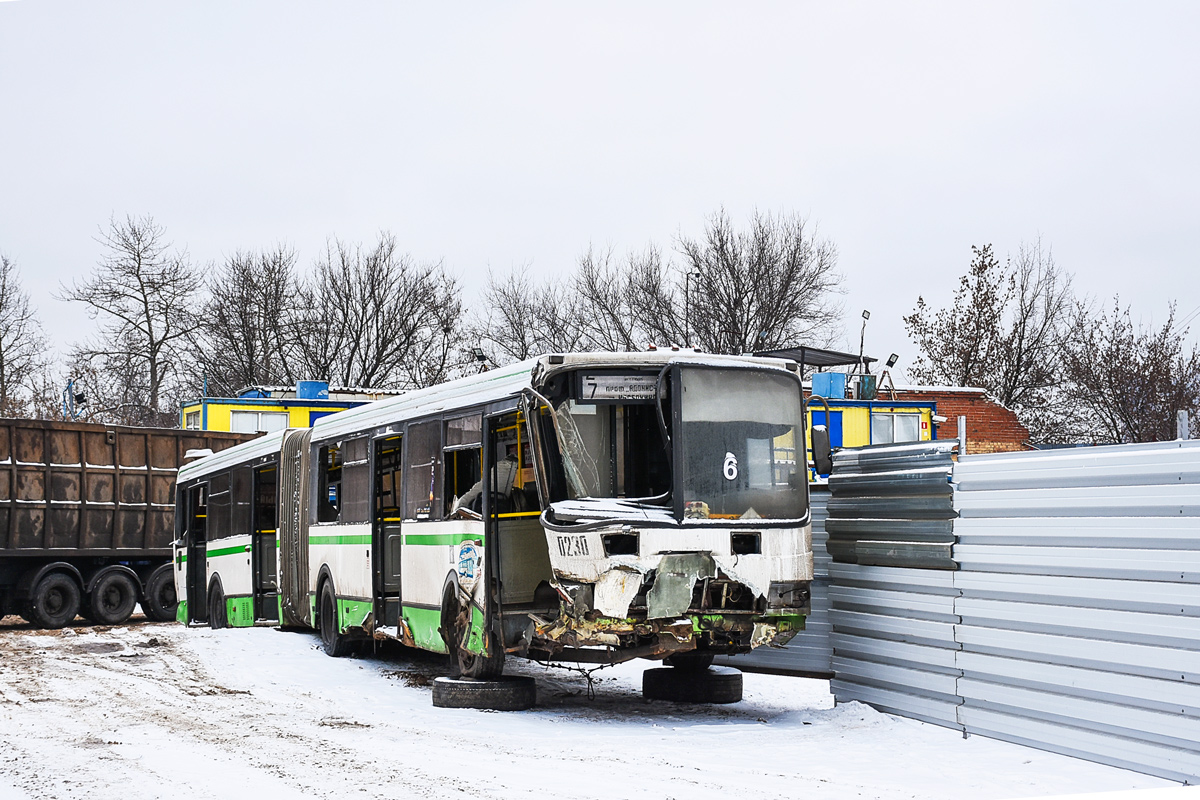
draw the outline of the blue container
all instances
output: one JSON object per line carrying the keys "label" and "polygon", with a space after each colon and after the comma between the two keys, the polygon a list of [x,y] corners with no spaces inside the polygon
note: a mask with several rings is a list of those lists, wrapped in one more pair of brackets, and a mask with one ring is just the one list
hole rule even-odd
{"label": "blue container", "polygon": [[846,393],[846,374],[838,372],[817,372],[812,374],[812,393],[831,400],[835,399],[840,400],[845,399]]}
{"label": "blue container", "polygon": [[298,381],[296,387],[296,399],[313,400],[327,400],[329,396],[329,384],[325,381],[313,381]]}

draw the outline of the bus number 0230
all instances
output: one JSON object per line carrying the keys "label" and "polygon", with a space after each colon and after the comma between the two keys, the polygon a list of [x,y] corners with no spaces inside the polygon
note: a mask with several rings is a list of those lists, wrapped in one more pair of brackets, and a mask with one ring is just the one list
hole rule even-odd
{"label": "bus number 0230", "polygon": [[558,536],[557,541],[558,549],[561,556],[570,557],[589,556],[589,550],[586,538],[583,536]]}

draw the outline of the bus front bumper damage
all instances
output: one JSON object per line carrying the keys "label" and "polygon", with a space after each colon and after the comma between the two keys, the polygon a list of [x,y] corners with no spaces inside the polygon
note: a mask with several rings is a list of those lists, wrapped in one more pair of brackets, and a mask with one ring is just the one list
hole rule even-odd
{"label": "bus front bumper damage", "polygon": [[[737,557],[723,557],[703,552],[665,554],[646,559],[631,557],[610,560],[616,563],[592,582],[556,569],[556,587],[562,600],[560,613],[554,621],[532,617],[528,641],[537,641],[550,657],[611,662],[639,658],[659,659],[703,647],[719,652],[744,652],[760,646],[782,647],[802,629],[808,608],[807,584],[776,584],[762,579],[763,563],[754,564],[759,570],[738,569]],[[749,608],[735,609],[715,608],[704,602],[711,581],[754,596]],[[607,656],[588,654],[585,648],[606,648]],[[701,602],[697,604],[697,586],[702,584]]]}

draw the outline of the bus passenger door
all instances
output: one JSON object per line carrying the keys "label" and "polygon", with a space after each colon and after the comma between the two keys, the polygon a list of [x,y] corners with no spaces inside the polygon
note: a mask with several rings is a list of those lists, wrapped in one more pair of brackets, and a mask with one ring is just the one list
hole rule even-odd
{"label": "bus passenger door", "polygon": [[253,569],[254,619],[278,620],[277,537],[278,493],[278,469],[274,464],[254,470],[253,546],[254,560]]}
{"label": "bus passenger door", "polygon": [[188,490],[187,505],[187,533],[186,537],[188,622],[202,622],[207,620],[207,502],[208,488],[207,483],[201,483]]}
{"label": "bus passenger door", "polygon": [[402,528],[401,490],[402,436],[393,436],[375,441],[374,466],[374,530],[373,563],[377,603],[376,614],[384,627],[399,626],[401,599],[401,574]]}

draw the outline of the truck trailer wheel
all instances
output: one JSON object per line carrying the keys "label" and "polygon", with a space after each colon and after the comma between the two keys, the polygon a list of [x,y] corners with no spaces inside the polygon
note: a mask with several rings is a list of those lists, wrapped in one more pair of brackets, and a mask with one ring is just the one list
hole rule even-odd
{"label": "truck trailer wheel", "polygon": [[130,618],[137,603],[138,589],[133,579],[126,573],[114,570],[103,574],[96,582],[88,598],[89,618],[100,624],[111,625],[122,624]]}
{"label": "truck trailer wheel", "polygon": [[80,606],[81,591],[74,578],[62,572],[53,572],[40,579],[33,589],[28,607],[28,619],[32,624],[45,628],[62,628],[75,619],[79,612]]}
{"label": "truck trailer wheel", "polygon": [[495,678],[483,680],[479,679],[438,677],[433,682],[433,706],[443,708],[467,708],[509,711],[527,710],[536,704],[536,684],[533,678],[522,676],[500,676]]}
{"label": "truck trailer wheel", "polygon": [[141,603],[142,611],[147,618],[156,622],[168,622],[176,620],[177,598],[172,565],[164,564],[153,571],[146,582]]}
{"label": "truck trailer wheel", "polygon": [[722,704],[739,702],[743,695],[742,673],[738,670],[726,667],[713,667],[701,670],[672,667],[646,669],[643,674],[643,697],[648,700],[661,700],[686,703],[709,703]]}

